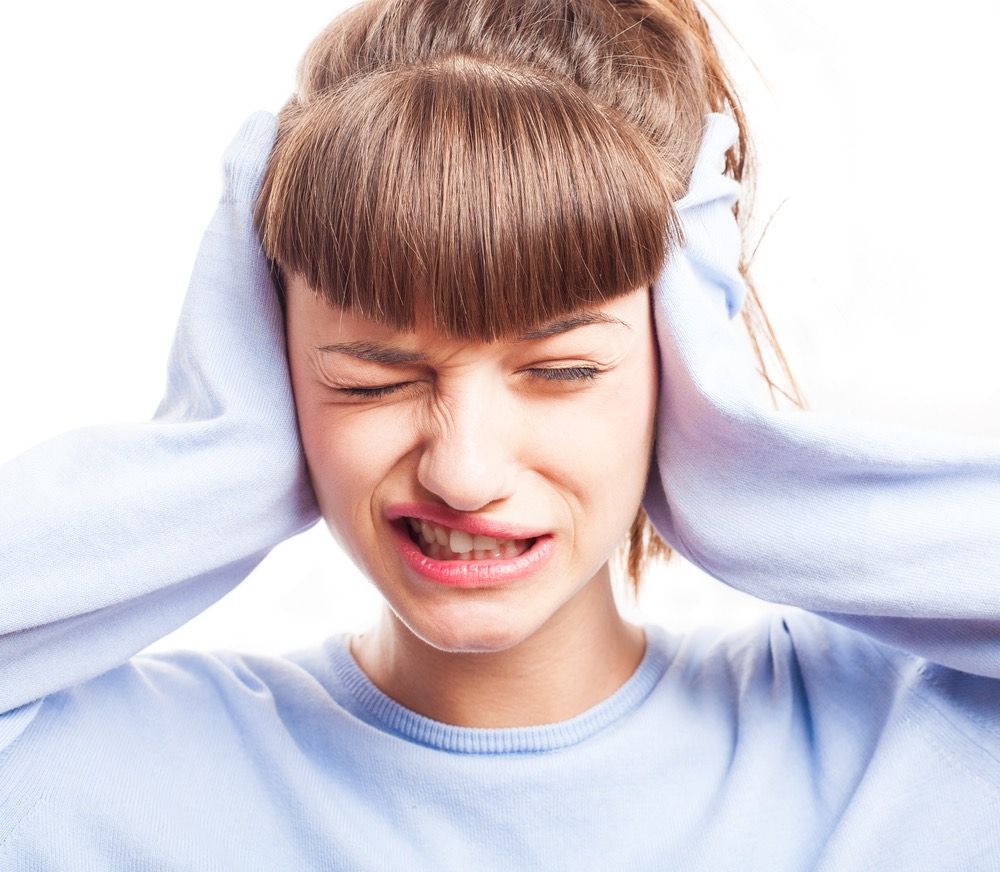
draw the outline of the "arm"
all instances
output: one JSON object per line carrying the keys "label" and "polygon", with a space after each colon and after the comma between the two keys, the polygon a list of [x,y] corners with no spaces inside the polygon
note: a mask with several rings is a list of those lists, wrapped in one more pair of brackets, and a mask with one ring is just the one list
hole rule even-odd
{"label": "arm", "polygon": [[49,439],[0,466],[0,713],[108,671],[208,607],[243,580],[276,544],[310,527],[319,517],[300,445],[285,353],[283,320],[270,274],[251,223],[252,207],[275,135],[276,119],[261,111],[248,117],[224,156],[224,189],[216,212],[202,240],[172,346],[165,394],[151,422],[77,429]]}
{"label": "arm", "polygon": [[654,286],[654,313],[662,368],[655,452],[643,504],[655,528],[670,545],[718,580],[761,599],[804,608],[915,655],[969,673],[1000,679],[1000,440],[905,430],[846,416],[761,408],[752,397],[753,365],[732,324],[746,291],[738,269],[740,235],[731,208],[738,195],[738,183],[716,171],[737,130],[730,118],[712,114],[688,194],[677,204],[686,238],[683,250],[673,253]]}

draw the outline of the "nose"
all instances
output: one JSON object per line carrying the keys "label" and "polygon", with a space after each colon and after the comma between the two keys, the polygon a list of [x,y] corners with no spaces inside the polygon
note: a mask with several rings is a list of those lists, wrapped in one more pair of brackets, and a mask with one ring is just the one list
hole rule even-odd
{"label": "nose", "polygon": [[484,389],[479,383],[452,389],[446,398],[438,398],[436,407],[428,422],[417,472],[421,484],[456,510],[470,512],[511,496],[516,470],[515,425],[511,411],[498,401],[495,393]]}

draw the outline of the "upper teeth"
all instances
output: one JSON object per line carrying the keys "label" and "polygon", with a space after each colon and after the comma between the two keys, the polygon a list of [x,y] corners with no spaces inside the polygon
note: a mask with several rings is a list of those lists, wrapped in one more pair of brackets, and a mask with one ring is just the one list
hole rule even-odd
{"label": "upper teeth", "polygon": [[435,542],[443,546],[447,546],[453,552],[458,554],[469,553],[473,551],[488,551],[503,550],[506,544],[513,545],[522,540],[507,540],[481,535],[472,535],[464,531],[452,529],[428,522],[421,519],[408,518],[409,523],[414,532],[421,536],[426,543],[431,544]]}

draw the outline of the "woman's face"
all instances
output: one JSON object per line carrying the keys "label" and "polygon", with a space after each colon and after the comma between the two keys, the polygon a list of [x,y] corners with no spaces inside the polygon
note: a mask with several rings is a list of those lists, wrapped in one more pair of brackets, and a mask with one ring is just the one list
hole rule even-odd
{"label": "woman's face", "polygon": [[[301,437],[319,507],[334,536],[380,591],[397,618],[421,640],[443,651],[496,651],[510,648],[533,634],[583,591],[602,569],[628,530],[641,501],[651,457],[658,386],[658,364],[647,288],[585,311],[604,318],[538,338],[490,344],[449,340],[421,323],[415,332],[399,332],[329,306],[298,280],[288,282],[287,332],[290,369]],[[413,503],[448,510],[456,521],[484,519],[550,534],[548,559],[527,575],[504,583],[451,586],[428,580],[405,560],[398,541],[408,523],[386,516],[419,511]],[[360,396],[347,390],[397,386],[380,396]],[[557,367],[569,375],[597,377],[550,378]],[[387,362],[390,354],[413,361]]]}

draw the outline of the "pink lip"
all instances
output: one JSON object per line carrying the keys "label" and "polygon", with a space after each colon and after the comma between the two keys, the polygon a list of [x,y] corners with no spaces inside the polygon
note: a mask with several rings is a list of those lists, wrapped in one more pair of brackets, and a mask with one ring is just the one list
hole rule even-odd
{"label": "pink lip", "polygon": [[409,567],[424,578],[439,584],[455,587],[475,587],[494,586],[526,577],[544,565],[554,552],[555,546],[554,536],[542,535],[527,552],[514,558],[506,559],[460,560],[438,560],[424,554],[408,535],[408,521],[400,520],[390,523],[394,541],[404,560]]}
{"label": "pink lip", "polygon": [[429,503],[411,502],[390,504],[385,511],[385,515],[391,522],[402,517],[413,517],[472,534],[512,540],[537,538],[548,535],[549,531],[521,526],[498,520],[489,520],[481,516],[467,515],[444,506]]}

